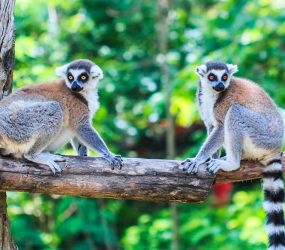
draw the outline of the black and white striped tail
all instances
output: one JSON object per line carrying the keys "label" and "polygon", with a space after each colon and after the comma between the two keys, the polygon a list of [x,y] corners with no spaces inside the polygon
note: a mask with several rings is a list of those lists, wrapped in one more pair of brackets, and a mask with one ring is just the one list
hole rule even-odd
{"label": "black and white striped tail", "polygon": [[264,201],[263,206],[265,210],[267,216],[266,229],[269,239],[269,243],[268,250],[285,250],[285,244],[284,221],[284,212],[283,208],[284,198],[284,183],[283,178],[281,160],[273,160],[267,164],[263,172],[263,179]]}

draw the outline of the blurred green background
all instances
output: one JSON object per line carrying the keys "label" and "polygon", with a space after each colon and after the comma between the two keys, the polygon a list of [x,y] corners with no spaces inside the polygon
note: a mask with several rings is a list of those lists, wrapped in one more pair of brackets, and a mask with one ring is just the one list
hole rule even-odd
{"label": "blurred green background", "polygon": [[[54,68],[77,58],[89,58],[102,67],[105,76],[100,85],[100,108],[93,120],[95,126],[113,152],[129,157],[166,158],[166,102],[163,78],[167,73],[172,93],[170,100],[170,109],[175,121],[175,149],[177,159],[183,159],[196,154],[205,137],[205,130],[198,114],[195,99],[197,80],[194,67],[209,60],[220,60],[240,65],[237,75],[259,82],[282,108],[285,104],[285,2],[281,0],[223,1],[171,0],[169,7],[161,11],[160,6],[164,1],[144,0],[68,0],[17,0],[15,8],[16,38],[16,54],[14,84],[16,88],[36,82],[56,79]],[[178,235],[179,249],[245,249],[266,249],[266,236],[264,228],[265,217],[262,207],[262,195],[259,181],[235,184],[229,202],[219,201],[219,195],[211,196],[205,204],[177,204],[178,217],[174,220],[169,204],[51,196],[9,192],[8,197],[8,207],[13,237],[19,249],[137,249],[175,249],[172,235]],[[168,11],[168,32],[163,34],[164,15],[164,11]],[[75,154],[69,145],[59,153]],[[173,230],[173,221],[178,222],[178,231]],[[162,43],[169,43],[163,55]]]}

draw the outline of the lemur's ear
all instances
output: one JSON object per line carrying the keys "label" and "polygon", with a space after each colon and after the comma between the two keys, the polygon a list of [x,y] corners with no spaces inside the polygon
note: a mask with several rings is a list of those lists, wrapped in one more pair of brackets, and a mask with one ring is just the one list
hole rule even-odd
{"label": "lemur's ear", "polygon": [[102,70],[98,65],[94,64],[91,68],[90,73],[93,79],[94,78],[103,79],[104,75]]}
{"label": "lemur's ear", "polygon": [[67,72],[68,64],[61,66],[56,68],[55,72],[57,76],[64,78],[65,77]]}
{"label": "lemur's ear", "polygon": [[227,64],[227,69],[228,67],[229,74],[233,75],[234,73],[238,72],[238,66],[236,65],[231,64]]}
{"label": "lemur's ear", "polygon": [[206,74],[207,70],[206,65],[202,64],[202,65],[197,66],[195,70],[195,73],[200,77],[204,77]]}

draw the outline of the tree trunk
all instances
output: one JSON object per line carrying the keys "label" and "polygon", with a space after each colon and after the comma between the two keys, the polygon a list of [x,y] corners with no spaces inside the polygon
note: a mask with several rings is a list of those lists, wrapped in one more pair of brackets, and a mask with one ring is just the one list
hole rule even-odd
{"label": "tree trunk", "polygon": [[[158,0],[158,14],[159,14],[157,31],[159,46],[159,51],[163,59],[160,63],[161,79],[162,84],[164,88],[164,92],[167,124],[166,131],[166,159],[175,159],[175,143],[174,124],[174,120],[170,110],[171,102],[172,91],[170,79],[170,71],[168,62],[167,58],[167,54],[169,49],[169,40],[168,42],[170,19],[170,5],[169,0]],[[177,204],[173,203],[170,203],[170,208],[172,220],[172,250],[179,250],[179,216]]]}
{"label": "tree trunk", "polygon": [[1,99],[11,93],[12,89],[13,74],[14,60],[14,54],[15,36],[14,19],[13,15],[15,0],[1,0],[0,3],[0,61],[0,99]]}
{"label": "tree trunk", "polygon": [[[0,67],[0,99],[1,99],[11,93],[12,89],[13,74],[14,60],[14,48],[15,36],[14,19],[13,14],[14,10],[15,0],[1,0],[0,3]],[[1,250],[5,250],[16,249],[11,236],[10,229],[10,225],[7,213],[6,194],[5,192],[0,192],[0,213],[1,219],[0,234]],[[0,182],[1,185],[1,179]]]}
{"label": "tree trunk", "polygon": [[0,192],[0,212],[1,216],[0,233],[1,231],[0,238],[1,250],[4,250],[17,249],[14,244],[12,239],[10,229],[10,225],[7,212],[6,196],[6,192]]}

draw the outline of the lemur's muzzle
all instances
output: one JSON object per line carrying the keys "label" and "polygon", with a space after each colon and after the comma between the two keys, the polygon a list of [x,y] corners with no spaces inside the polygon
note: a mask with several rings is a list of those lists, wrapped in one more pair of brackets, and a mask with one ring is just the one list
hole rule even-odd
{"label": "lemur's muzzle", "polygon": [[71,86],[71,90],[75,92],[79,92],[84,89],[83,88],[83,87],[79,85],[77,81],[74,81]]}
{"label": "lemur's muzzle", "polygon": [[225,88],[224,84],[221,82],[220,81],[217,85],[212,87],[214,90],[219,92],[224,90]]}

